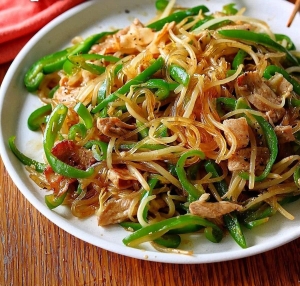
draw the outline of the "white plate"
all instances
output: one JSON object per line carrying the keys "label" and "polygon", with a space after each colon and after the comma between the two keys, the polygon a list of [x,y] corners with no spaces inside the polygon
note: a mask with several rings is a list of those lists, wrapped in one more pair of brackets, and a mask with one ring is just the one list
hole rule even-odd
{"label": "white plate", "polygon": [[[70,45],[70,40],[77,35],[85,37],[91,34],[127,26],[136,17],[143,21],[150,19],[155,12],[154,7],[154,0],[108,1],[89,1],[68,11],[57,18],[36,34],[18,55],[8,71],[1,88],[0,107],[1,116],[0,129],[0,150],[3,161],[11,177],[16,185],[23,194],[32,204],[37,209],[51,221],[69,233],[85,241],[107,250],[131,257],[159,262],[178,263],[205,263],[222,261],[245,257],[263,252],[272,249],[300,237],[300,213],[299,202],[289,205],[288,209],[295,217],[295,221],[290,221],[284,218],[279,214],[271,218],[267,224],[250,231],[245,231],[248,245],[248,249],[242,249],[227,235],[220,244],[214,244],[208,241],[202,236],[193,236],[183,244],[181,248],[194,250],[194,255],[190,256],[162,253],[158,253],[147,244],[142,245],[142,249],[135,249],[123,246],[122,239],[130,233],[117,226],[104,228],[97,226],[97,217],[93,217],[82,220],[72,217],[68,209],[62,206],[53,211],[49,210],[44,203],[44,191],[39,189],[29,178],[25,169],[9,150],[7,143],[10,136],[17,135],[16,145],[25,153],[41,161],[41,135],[28,130],[26,123],[29,114],[40,105],[38,98],[25,90],[22,80],[28,67],[42,56],[58,50]],[[213,11],[220,10],[225,3],[237,2],[238,7],[247,7],[247,14],[267,21],[276,33],[284,33],[292,37],[296,45],[300,49],[299,29],[300,25],[300,17],[297,15],[291,28],[286,28],[286,24],[293,7],[290,3],[280,0],[246,0],[236,1],[222,0],[220,1],[202,1]],[[198,0],[177,1],[183,5],[192,7],[201,4]]]}

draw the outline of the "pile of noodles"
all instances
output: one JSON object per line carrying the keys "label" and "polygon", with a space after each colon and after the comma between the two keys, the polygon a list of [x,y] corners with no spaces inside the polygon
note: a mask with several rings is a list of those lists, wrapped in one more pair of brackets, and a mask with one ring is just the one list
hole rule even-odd
{"label": "pile of noodles", "polygon": [[[192,32],[188,31],[195,23],[204,17],[201,12],[192,21],[184,20],[177,24],[167,24],[162,31],[156,32],[155,41],[145,46],[137,47],[131,54],[121,49],[109,55],[119,57],[120,61],[116,63],[103,63],[107,69],[102,75],[94,75],[81,68],[71,75],[66,75],[63,70],[46,76],[39,92],[40,99],[46,103],[51,103],[53,107],[62,102],[70,109],[61,131],[61,137],[67,138],[68,131],[78,120],[72,108],[80,101],[90,110],[96,106],[99,87],[107,80],[106,94],[109,95],[137,75],[159,57],[163,58],[165,62],[164,69],[156,73],[153,77],[164,79],[168,82],[174,82],[169,73],[168,67],[173,64],[179,65],[187,71],[190,76],[189,86],[179,85],[166,99],[159,101],[152,90],[144,86],[132,87],[126,95],[118,94],[118,99],[108,105],[107,113],[109,117],[116,117],[124,122],[131,123],[139,122],[136,128],[121,137],[110,137],[108,144],[107,159],[95,164],[95,173],[91,178],[79,179],[82,190],[79,196],[70,192],[63,203],[70,205],[73,216],[84,217],[97,213],[101,215],[109,198],[131,198],[128,215],[129,220],[137,221],[144,225],[178,215],[178,206],[187,202],[187,194],[176,176],[168,169],[169,165],[175,165],[182,154],[188,150],[202,150],[207,158],[214,160],[223,170],[222,176],[215,178],[201,170],[192,184],[210,195],[216,201],[227,200],[243,205],[243,212],[259,202],[266,202],[289,219],[294,218],[277,202],[281,195],[300,193],[293,179],[293,174],[300,160],[300,155],[291,155],[276,162],[267,178],[261,182],[254,181],[257,142],[254,135],[250,133],[250,143],[252,150],[250,164],[250,179],[246,180],[239,176],[239,172],[230,172],[227,167],[227,160],[236,152],[237,140],[233,133],[222,123],[224,119],[232,118],[239,113],[246,113],[251,118],[252,114],[264,116],[261,112],[254,110],[237,110],[220,117],[216,109],[215,98],[220,97],[234,97],[234,84],[241,71],[257,71],[261,75],[269,62],[279,66],[285,55],[280,52],[269,51],[258,45],[250,45],[222,37],[214,30],[207,30],[209,26],[229,18],[238,28],[247,25],[251,31],[265,33],[274,39],[274,35],[265,22],[244,16],[244,8],[233,16],[227,16],[220,13],[215,13],[215,18]],[[121,166],[138,180],[131,188],[119,190],[107,180],[107,173],[115,166]],[[227,75],[232,59],[240,49],[247,51],[247,65],[239,66],[234,74]],[[159,179],[159,187],[155,188],[149,197],[141,203],[141,194],[143,190],[149,190],[148,179],[154,176]],[[90,140],[99,139],[99,132],[95,124],[84,139],[76,137],[76,144],[83,146]],[[224,179],[229,184],[228,192],[221,198],[212,184]],[[46,179],[31,170],[31,177],[40,185],[49,189]],[[173,0],[162,14],[157,16],[162,18],[176,10]],[[166,148],[155,150],[141,148],[144,144],[162,144]],[[50,88],[59,83],[60,87],[52,99],[47,97]],[[141,212],[146,204],[150,205],[148,221],[144,220]],[[138,134],[147,127],[149,131],[148,136],[139,140]],[[199,158],[189,158],[186,162],[187,167],[199,162]],[[163,137],[156,136],[163,125],[167,130],[167,136]],[[115,74],[115,69],[121,62],[124,67]],[[231,147],[227,143],[224,132],[231,138]],[[292,132],[298,132],[300,124],[295,124]],[[264,102],[273,107],[271,102]]]}

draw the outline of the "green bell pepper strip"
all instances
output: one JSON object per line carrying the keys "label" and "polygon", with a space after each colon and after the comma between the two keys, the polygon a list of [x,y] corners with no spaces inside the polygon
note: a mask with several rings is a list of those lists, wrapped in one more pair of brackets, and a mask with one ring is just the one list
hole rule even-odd
{"label": "green bell pepper strip", "polygon": [[145,83],[140,86],[145,87],[146,87],[149,89],[157,89],[156,93],[155,91],[155,96],[156,96],[158,100],[162,100],[167,99],[170,93],[170,87],[169,83],[162,79],[150,79]]}
{"label": "green bell pepper strip", "polygon": [[18,159],[22,164],[29,166],[33,166],[37,172],[41,173],[45,171],[46,165],[47,164],[41,163],[28,157],[24,154],[18,150],[15,144],[15,136],[11,136],[8,141],[8,144],[10,148],[13,153]]}
{"label": "green bell pepper strip", "polygon": [[[148,137],[149,133],[149,128],[145,126],[145,127],[138,132],[139,136],[139,138],[140,140],[145,138]],[[139,128],[145,125],[143,124],[145,123],[139,122],[141,121],[136,120],[136,124],[137,128]]]}
{"label": "green bell pepper strip", "polygon": [[[243,222],[243,223],[246,227],[251,229],[256,226],[262,224],[262,223],[268,221],[265,219],[267,219],[272,216],[277,212],[272,206],[266,203],[263,203],[263,204],[259,206],[259,208],[254,210],[250,210],[240,216]],[[278,202],[281,206],[294,202],[300,199],[300,195],[296,195],[298,196],[288,196],[284,197],[281,201]]]}
{"label": "green bell pepper strip", "polygon": [[91,73],[99,75],[103,73],[104,72],[106,68],[105,67],[96,65],[91,63],[87,63],[86,61],[91,60],[103,60],[108,61],[114,63],[118,62],[120,59],[116,57],[112,56],[95,54],[82,54],[78,55],[70,55],[68,56],[68,60],[75,65],[81,68],[91,72]]}
{"label": "green bell pepper strip", "polygon": [[[181,237],[177,234],[172,234],[168,233],[154,240],[154,242],[165,247],[170,248],[176,248],[180,245],[181,241]],[[123,228],[127,229],[131,229],[134,231],[136,231],[142,228],[142,225],[138,223],[132,222],[120,222],[122,223],[119,223]]]}
{"label": "green bell pepper strip", "polygon": [[89,129],[93,127],[93,117],[88,110],[85,105],[80,102],[79,102],[75,105],[74,109],[83,121],[87,129]]}
{"label": "green bell pepper strip", "polygon": [[[223,217],[224,223],[230,234],[240,247],[245,248],[247,248],[247,246],[245,238],[239,222],[237,218],[237,216],[236,212],[232,212],[228,214],[225,214]],[[216,163],[211,160],[207,160],[204,165],[207,172],[212,174],[212,178],[219,177],[221,173],[221,171],[219,167]],[[224,180],[220,180],[222,181],[216,182],[214,184],[219,195],[222,196],[226,194],[228,190],[228,188],[227,184]]]}
{"label": "green bell pepper strip", "polygon": [[26,87],[29,92],[33,92],[37,90],[44,77],[44,72],[43,70],[46,65],[52,63],[50,62],[60,61],[61,59],[65,59],[67,54],[67,50],[62,50],[64,51],[57,52],[43,57],[38,61],[33,64],[28,70],[25,75],[24,79],[24,83]]}
{"label": "green bell pepper strip", "polygon": [[154,133],[155,137],[160,137],[158,138],[167,137],[168,135],[168,129],[165,125],[161,124]]}
{"label": "green bell pepper strip", "polygon": [[[270,151],[270,158],[263,173],[259,176],[254,177],[256,182],[261,181],[265,179],[270,172],[273,165],[277,157],[278,151],[278,142],[277,137],[272,127],[262,116],[252,115],[258,123],[262,130],[268,147]],[[230,111],[236,109],[249,109],[250,107],[246,104],[242,98],[237,100],[230,98],[218,98],[216,102],[217,102],[217,109],[218,113],[222,114],[222,108],[226,110],[226,111]],[[249,174],[244,172],[239,175],[244,179],[249,179]],[[249,120],[245,115],[245,119],[246,118],[248,122]]]}
{"label": "green bell pepper strip", "polygon": [[181,21],[187,17],[196,16],[198,15],[201,10],[203,14],[204,13],[209,12],[209,10],[206,6],[202,5],[181,11],[176,12],[164,18],[147,25],[147,27],[157,31],[161,30],[166,23],[169,23],[174,21],[177,23],[181,22]]}
{"label": "green bell pepper strip", "polygon": [[54,145],[56,138],[63,124],[67,114],[68,108],[62,104],[58,104],[52,112],[46,125],[43,142],[44,152],[46,157],[49,164],[52,168],[55,173],[71,178],[85,178],[90,177],[94,171],[93,167],[86,170],[81,170],[71,166],[67,164],[60,160],[52,154],[51,150]]}
{"label": "green bell pepper strip", "polygon": [[[192,225],[187,225],[183,227],[170,230],[165,234],[182,234],[193,233],[203,229],[203,226],[194,224],[190,224]],[[120,225],[126,229],[131,229],[134,231],[138,230],[142,228],[142,226],[140,223],[132,222],[121,222]]]}
{"label": "green bell pepper strip", "polygon": [[52,210],[53,209],[57,207],[62,204],[68,192],[67,191],[62,194],[63,195],[57,196],[56,196],[53,194],[46,195],[44,199],[46,204],[48,207],[48,208]]}
{"label": "green bell pepper strip", "polygon": [[46,118],[50,113],[51,115],[52,108],[51,104],[46,104],[48,105],[43,105],[43,106],[38,108],[30,114],[27,121],[27,125],[28,127],[31,131],[35,131],[39,129],[41,124],[42,124],[46,122]]}
{"label": "green bell pepper strip", "polygon": [[165,9],[169,3],[169,1],[167,0],[156,0],[155,5],[155,6],[158,11],[162,11],[165,10]]}
{"label": "green bell pepper strip", "polygon": [[253,228],[263,224],[269,221],[269,217],[265,217],[267,218],[264,218],[253,221],[246,223],[243,224],[249,229],[253,229]]}
{"label": "green bell pepper strip", "polygon": [[249,54],[248,53],[241,49],[240,49],[234,58],[233,62],[232,63],[232,68],[235,70],[237,70],[240,65],[244,63],[244,61],[245,57]]}
{"label": "green bell pepper strip", "polygon": [[233,21],[229,20],[224,20],[222,21],[221,21],[217,23],[210,25],[212,26],[207,27],[208,30],[215,30],[227,25],[229,25],[233,23]]}
{"label": "green bell pepper strip", "polygon": [[296,48],[292,40],[287,35],[281,34],[274,34],[275,36],[276,41],[279,42],[286,41],[287,43],[287,48],[289,51],[294,50],[296,50]]}
{"label": "green bell pepper strip", "polygon": [[134,85],[138,85],[148,80],[151,76],[162,68],[164,64],[164,60],[160,57],[152,64],[139,74],[133,79],[132,79],[126,83],[116,91],[111,94],[99,103],[96,107],[92,109],[91,113],[96,113],[103,109],[105,107],[110,103],[114,101],[118,98],[118,94],[122,94],[122,95],[130,91],[130,87]]}
{"label": "green bell pepper strip", "polygon": [[[108,81],[109,80],[105,79],[99,88],[97,96],[97,104],[98,104],[104,100],[106,96],[107,87],[108,83]],[[105,107],[100,111],[99,116],[99,117],[103,118],[108,117],[107,111],[107,107]]]}
{"label": "green bell pepper strip", "polygon": [[236,4],[234,3],[229,3],[231,4],[224,5],[222,11],[224,14],[229,15],[235,15],[238,11],[235,7]]}
{"label": "green bell pepper strip", "polygon": [[70,60],[66,59],[64,63],[62,68],[64,72],[68,75],[72,75],[79,70],[79,67],[71,62]]}
{"label": "green bell pepper strip", "polygon": [[243,50],[241,48],[235,56],[232,63],[232,68],[231,70],[227,70],[226,75],[226,77],[228,77],[234,74],[238,68],[241,64],[244,64],[244,60],[247,55],[247,53]]}
{"label": "green bell pepper strip", "polygon": [[[189,214],[174,217],[155,223],[151,224],[136,231],[131,234],[123,239],[123,243],[127,246],[135,247],[141,243],[148,241],[152,241],[160,237],[166,233],[171,230],[180,228],[184,227],[188,225],[198,225],[206,227],[204,228],[211,227],[213,230],[213,242],[220,242],[223,237],[223,232],[218,226],[211,222],[198,216],[193,215]],[[206,237],[211,240],[211,235],[205,232]]]}
{"label": "green bell pepper strip", "polygon": [[[275,132],[273,128],[268,121],[263,118],[263,117],[256,115],[252,115],[259,125],[264,135],[265,140],[270,153],[270,157],[263,172],[258,176],[255,176],[255,181],[258,182],[262,181],[268,176],[277,157],[278,151],[278,140]],[[236,105],[236,109],[250,109],[250,108],[247,104],[243,99],[244,98],[239,98]],[[248,180],[250,175],[246,172],[242,172],[238,175],[244,179]],[[246,115],[245,117],[249,123],[249,120]]]}
{"label": "green bell pepper strip", "polygon": [[296,184],[299,189],[300,187],[300,166],[299,164],[296,168],[296,169],[293,176],[295,184]]}
{"label": "green bell pepper strip", "polygon": [[197,22],[196,22],[194,26],[192,26],[190,30],[192,31],[203,25],[205,23],[209,21],[210,20],[214,19],[214,17],[212,16],[207,16],[205,17]]}
{"label": "green bell pepper strip", "polygon": [[53,98],[53,97],[55,93],[59,88],[61,86],[57,85],[51,89],[48,95],[48,98]]}
{"label": "green bell pepper strip", "polygon": [[285,79],[292,84],[294,92],[296,92],[299,96],[300,94],[300,82],[290,76],[289,73],[284,70],[284,69],[274,65],[268,65],[264,71],[263,76],[264,78],[269,79],[277,73],[278,73],[282,74]]}
{"label": "green bell pepper strip", "polygon": [[100,141],[101,140],[91,140],[87,142],[84,146],[85,148],[89,149],[93,148],[94,145],[98,146],[101,150],[101,156],[99,161],[104,160],[106,160],[107,156],[108,143]]}
{"label": "green bell pepper strip", "polygon": [[164,235],[154,240],[154,242],[165,247],[170,248],[178,248],[181,242],[181,237],[179,235],[175,234],[164,234]]}
{"label": "green bell pepper strip", "polygon": [[99,88],[97,96],[97,103],[99,103],[103,100],[104,100],[106,96],[106,92],[108,83],[107,79],[105,79]]}
{"label": "green bell pepper strip", "polygon": [[71,140],[75,140],[77,134],[79,134],[81,138],[85,138],[86,134],[87,134],[87,130],[86,126],[82,123],[79,123],[72,125],[69,130],[68,135],[68,139]]}
{"label": "green bell pepper strip", "polygon": [[300,100],[299,99],[291,98],[289,99],[288,100],[288,104],[293,107],[300,107]]}
{"label": "green bell pepper strip", "polygon": [[188,179],[186,173],[184,169],[185,162],[188,157],[195,156],[199,157],[202,161],[205,157],[205,155],[202,151],[198,150],[189,150],[182,154],[177,162],[176,167],[175,169],[179,180],[183,188],[183,189],[187,191],[189,195],[189,200],[192,201],[198,200],[199,198],[202,194],[202,192],[193,185]]}
{"label": "green bell pepper strip", "polygon": [[256,33],[251,31],[243,30],[222,30],[218,31],[218,33],[225,37],[229,38],[233,38],[239,40],[250,42],[256,44],[262,45],[269,48],[286,54],[286,59],[293,65],[299,66],[299,64],[298,59],[294,56],[284,47],[275,41],[271,39],[268,35],[264,34]]}
{"label": "green bell pepper strip", "polygon": [[[166,148],[167,146],[160,144],[143,144],[137,149],[143,149],[154,150],[158,150]],[[129,143],[125,144],[125,143],[120,145],[120,149],[125,150],[129,150],[135,147],[136,145],[136,143]]]}
{"label": "green bell pepper strip", "polygon": [[219,115],[222,116],[226,113],[234,110],[236,106],[236,100],[232,98],[220,97],[216,99],[216,108]]}
{"label": "green bell pepper strip", "polygon": [[180,84],[181,84],[186,87],[187,86],[188,86],[190,80],[190,76],[186,71],[185,69],[180,66],[179,66],[175,64],[171,64],[169,67],[169,71],[171,78]]}
{"label": "green bell pepper strip", "polygon": [[83,41],[73,46],[63,50],[43,57],[32,65],[26,73],[24,79],[24,83],[28,91],[32,92],[36,91],[39,87],[43,79],[45,74],[52,73],[62,69],[64,63],[67,59],[68,56],[73,55],[80,53],[87,53],[94,44],[102,38],[108,35],[116,33],[116,31],[111,32],[105,32],[93,35],[89,37]]}

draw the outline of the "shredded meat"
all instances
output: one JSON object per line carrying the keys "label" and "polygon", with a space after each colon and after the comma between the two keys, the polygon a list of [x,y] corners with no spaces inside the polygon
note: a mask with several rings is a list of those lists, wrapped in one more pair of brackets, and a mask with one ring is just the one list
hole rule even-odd
{"label": "shredded meat", "polygon": [[209,218],[211,219],[218,218],[233,211],[238,210],[242,210],[242,206],[241,206],[237,204],[225,201],[216,202],[196,201],[190,204],[189,208],[190,212],[194,215],[197,215],[204,218]]}
{"label": "shredded meat", "polygon": [[52,149],[52,154],[58,158],[58,159],[71,166],[75,167],[79,169],[86,169],[96,162],[95,158],[93,156],[92,151],[89,150],[83,147],[76,145],[74,141],[70,140],[64,140],[56,144]]}
{"label": "shredded meat", "polygon": [[152,42],[155,34],[151,29],[146,27],[136,18],[131,25],[121,30],[115,34],[107,37],[105,41],[96,45],[92,46],[92,52],[102,54],[109,54],[114,53],[119,51],[130,54],[142,51],[146,46]]}
{"label": "shredded meat", "polygon": [[[101,211],[101,212],[98,217],[98,225],[102,226],[119,223],[128,219],[129,219],[129,209],[134,197],[139,194],[137,191],[136,193],[132,193],[131,195],[124,197],[116,198],[112,198],[105,202]],[[137,211],[137,207],[134,207],[132,215],[136,215]]]}
{"label": "shredded meat", "polygon": [[146,47],[148,48],[151,54],[155,54],[159,53],[159,49],[165,47],[165,43],[168,41],[169,37],[169,30],[171,30],[176,26],[174,21],[170,23],[166,23],[162,29],[159,32],[155,33],[154,37],[150,44]]}
{"label": "shredded meat", "polygon": [[128,133],[131,130],[135,129],[135,125],[125,124],[127,123],[122,122],[119,118],[115,117],[109,117],[107,118],[98,118],[97,121],[97,127],[100,131],[103,134],[109,137],[121,137]]}
{"label": "shredded meat", "polygon": [[[244,171],[249,170],[250,166],[250,164],[251,148],[245,148],[239,150],[231,156],[228,160],[228,167],[229,171]],[[255,169],[259,171],[264,169],[269,158],[269,149],[265,147],[257,147],[257,153],[255,165]]]}
{"label": "shredded meat", "polygon": [[116,188],[120,190],[122,189],[126,189],[132,186],[135,180],[136,181],[137,181],[136,177],[135,177],[129,173],[128,169],[122,168],[113,168],[109,170],[108,174],[108,178]]}
{"label": "shredded meat", "polygon": [[59,195],[67,191],[72,184],[76,182],[76,179],[72,178],[67,178],[62,175],[55,173],[51,167],[52,166],[48,166],[44,171],[44,174],[47,181],[50,187],[50,189],[52,189],[54,194]]}
{"label": "shredded meat", "polygon": [[279,126],[279,125],[275,127],[274,130],[276,134],[278,139],[278,143],[281,144],[293,141],[295,141],[295,138],[293,134],[292,126],[288,125],[289,126]]}
{"label": "shredded meat", "polygon": [[[266,100],[273,104],[280,105],[282,101],[282,92],[286,93],[281,88],[277,88],[276,90],[278,94],[274,92],[266,82],[262,78],[258,73],[259,72],[253,71],[255,72],[247,72],[243,74],[238,77],[236,83],[236,87],[235,87],[237,95],[245,98],[260,111],[269,112],[269,116],[273,122],[276,122],[282,118],[285,114],[285,108],[275,108],[277,109],[272,108],[267,104],[260,99],[259,96],[263,97]],[[273,84],[270,85],[273,86]]]}
{"label": "shredded meat", "polygon": [[292,84],[284,78],[282,74],[278,73],[275,73],[275,75],[269,79],[266,83],[276,94],[281,95],[286,95],[286,97],[289,97],[293,88]]}
{"label": "shredded meat", "polygon": [[[237,150],[243,148],[244,148],[248,145],[249,141],[248,123],[244,117],[240,117],[242,118],[234,119],[228,119],[223,121],[223,124],[230,129],[230,130],[234,135],[236,137],[237,143]],[[228,135],[225,131],[225,136],[228,143],[231,147],[232,143],[231,139]]]}

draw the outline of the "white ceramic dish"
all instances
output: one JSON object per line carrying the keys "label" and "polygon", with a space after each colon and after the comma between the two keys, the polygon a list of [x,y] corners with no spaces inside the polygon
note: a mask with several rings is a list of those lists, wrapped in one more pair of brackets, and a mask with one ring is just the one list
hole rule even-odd
{"label": "white ceramic dish", "polygon": [[[248,249],[241,249],[228,235],[218,244],[211,243],[202,236],[192,236],[188,241],[182,245],[182,249],[190,249],[194,250],[194,255],[190,256],[173,254],[158,253],[147,244],[142,245],[142,249],[135,249],[123,246],[122,239],[130,233],[117,226],[104,228],[97,226],[97,220],[96,216],[83,220],[72,217],[68,209],[62,206],[53,211],[49,210],[44,203],[44,191],[39,189],[29,178],[27,173],[22,165],[9,150],[7,143],[10,135],[16,135],[16,145],[25,153],[41,161],[41,138],[40,134],[29,131],[26,124],[28,115],[40,105],[38,98],[25,90],[22,79],[27,68],[42,56],[58,50],[70,45],[70,40],[77,35],[85,37],[94,33],[125,27],[136,17],[143,21],[150,19],[155,12],[154,7],[154,0],[109,1],[99,0],[97,1],[89,1],[70,10],[57,18],[36,34],[18,55],[8,71],[1,88],[0,105],[0,150],[3,161],[11,177],[18,188],[34,207],[54,223],[71,234],[85,241],[110,251],[135,258],[168,263],[208,263],[235,259],[254,255],[277,247],[295,239],[300,236],[300,213],[299,202],[289,205],[288,209],[295,217],[295,221],[289,221],[278,214],[271,218],[270,222],[251,231],[245,231],[248,245]],[[208,6],[212,12],[220,10],[224,4],[236,2],[239,7],[247,7],[247,15],[254,16],[268,22],[275,32],[288,34],[294,41],[299,50],[300,48],[299,28],[300,24],[300,17],[297,15],[291,28],[285,28],[288,18],[293,8],[292,4],[282,0],[236,0],[204,1],[190,0],[185,2],[178,0],[178,3],[192,7],[202,3]]]}

